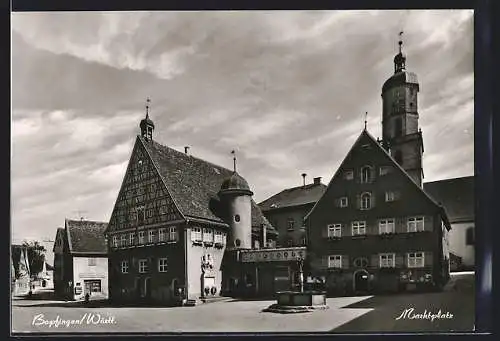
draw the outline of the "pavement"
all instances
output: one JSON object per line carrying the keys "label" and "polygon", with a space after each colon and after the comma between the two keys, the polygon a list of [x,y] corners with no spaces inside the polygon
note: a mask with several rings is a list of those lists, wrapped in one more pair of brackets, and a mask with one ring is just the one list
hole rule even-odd
{"label": "pavement", "polygon": [[[472,331],[474,323],[474,274],[454,275],[442,293],[409,293],[381,296],[364,296],[327,298],[329,309],[297,314],[278,314],[261,311],[276,302],[271,300],[255,301],[230,300],[204,304],[193,307],[123,307],[113,306],[106,302],[96,301],[88,303],[55,300],[51,292],[39,293],[30,299],[12,299],[12,331],[16,333],[36,332],[45,333],[68,333],[90,332],[94,333],[135,332],[183,333],[198,332],[206,333],[219,332],[253,333],[270,332],[315,332],[344,333],[379,332]],[[404,314],[407,309],[414,309]],[[431,314],[435,315],[431,322]],[[440,316],[436,317],[440,309]]]}
{"label": "pavement", "polygon": [[373,311],[353,320],[336,328],[332,328],[332,332],[339,333],[380,332],[388,333],[399,332],[470,332],[474,331],[475,315],[475,294],[474,283],[475,279],[473,271],[472,272],[454,273],[442,292],[420,293],[407,293],[398,295],[378,296],[347,306],[347,308],[372,308]]}

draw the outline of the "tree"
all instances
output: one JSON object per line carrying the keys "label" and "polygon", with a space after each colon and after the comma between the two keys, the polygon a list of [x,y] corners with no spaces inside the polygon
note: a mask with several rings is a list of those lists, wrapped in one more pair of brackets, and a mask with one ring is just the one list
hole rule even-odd
{"label": "tree", "polygon": [[44,246],[37,241],[29,241],[31,242],[24,241],[22,247],[26,247],[28,256],[29,262],[30,271],[32,275],[37,274],[42,271],[43,267],[43,263],[45,262],[45,254],[46,250]]}

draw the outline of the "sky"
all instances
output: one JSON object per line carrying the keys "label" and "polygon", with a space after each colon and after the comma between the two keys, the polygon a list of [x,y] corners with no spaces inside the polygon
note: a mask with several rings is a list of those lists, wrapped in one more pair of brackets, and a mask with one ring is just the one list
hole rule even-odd
{"label": "sky", "polygon": [[65,217],[108,221],[115,202],[145,109],[146,97],[151,97],[150,118],[155,122],[154,140],[180,151],[190,145],[189,154],[232,169],[231,149],[237,152],[238,171],[250,184],[257,203],[284,189],[302,185],[301,173],[307,173],[307,183],[320,176],[326,185],[363,129],[366,111],[368,115],[367,128],[374,137],[381,137],[381,86],[394,73],[393,58],[397,51],[398,32],[404,31],[403,49],[407,56],[407,69],[419,75],[419,112],[425,150],[423,158],[425,182],[474,174],[474,132],[473,11],[467,10],[387,11],[243,11],[191,12],[64,12],[12,14],[11,216],[13,241],[28,239],[42,240],[55,238],[56,228],[63,226]]}

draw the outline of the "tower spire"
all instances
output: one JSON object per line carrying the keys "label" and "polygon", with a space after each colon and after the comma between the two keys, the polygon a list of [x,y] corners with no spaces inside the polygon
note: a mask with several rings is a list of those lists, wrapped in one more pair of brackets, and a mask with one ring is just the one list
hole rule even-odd
{"label": "tower spire", "polygon": [[231,153],[233,156],[233,168],[235,173],[237,172],[236,167],[236,159],[235,150],[232,150]]}
{"label": "tower spire", "polygon": [[365,131],[367,128],[367,114],[369,113],[365,112],[364,128]]}
{"label": "tower spire", "polygon": [[149,97],[147,97],[146,102],[146,119],[150,118],[149,117],[149,113],[150,103],[151,101]]}
{"label": "tower spire", "polygon": [[402,47],[403,43],[402,36],[404,32],[402,31],[400,31],[399,34],[399,42],[398,40],[399,48],[399,53],[402,53]]}
{"label": "tower spire", "polygon": [[402,36],[404,32],[400,31],[398,35],[399,37],[398,43],[399,47],[399,53],[394,57],[395,73],[401,72],[401,71],[405,70],[405,64],[406,58],[402,52],[402,47],[403,43]]}
{"label": "tower spire", "polygon": [[141,134],[146,140],[152,140],[152,134],[154,129],[154,125],[153,121],[149,118],[149,114],[150,104],[151,101],[149,97],[147,97],[146,102],[146,107],[145,105],[146,111],[146,116],[145,118],[141,120],[140,124]]}

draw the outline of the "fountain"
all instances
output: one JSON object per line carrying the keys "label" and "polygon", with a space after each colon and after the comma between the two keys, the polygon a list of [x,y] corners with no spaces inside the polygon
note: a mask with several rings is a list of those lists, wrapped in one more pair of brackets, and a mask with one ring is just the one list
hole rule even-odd
{"label": "fountain", "polygon": [[303,270],[304,260],[301,256],[297,258],[297,263],[299,271],[299,291],[282,291],[276,293],[277,299],[277,303],[273,304],[264,310],[265,312],[284,313],[299,313],[308,312],[321,309],[328,309],[326,302],[326,293],[321,291],[304,290],[304,281]]}

